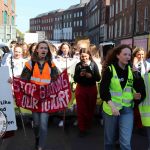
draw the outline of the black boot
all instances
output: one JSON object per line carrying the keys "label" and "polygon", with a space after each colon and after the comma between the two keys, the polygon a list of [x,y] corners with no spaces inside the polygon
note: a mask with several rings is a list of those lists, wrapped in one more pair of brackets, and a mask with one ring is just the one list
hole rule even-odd
{"label": "black boot", "polygon": [[39,142],[39,138],[37,136],[35,139],[35,150],[38,150]]}

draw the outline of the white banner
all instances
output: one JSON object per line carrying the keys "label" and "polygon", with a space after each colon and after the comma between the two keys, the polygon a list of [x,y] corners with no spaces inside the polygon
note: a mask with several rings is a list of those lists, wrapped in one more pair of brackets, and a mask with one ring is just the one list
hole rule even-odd
{"label": "white banner", "polygon": [[17,129],[16,122],[14,107],[14,102],[12,94],[12,88],[11,84],[8,83],[9,75],[9,71],[8,66],[2,66],[4,67],[0,67],[0,111],[1,111],[6,115],[7,123],[7,127],[6,131],[10,131],[15,130]]}
{"label": "white banner", "polygon": [[73,77],[75,69],[76,64],[79,62],[79,59],[73,58],[57,58],[52,60],[54,61],[54,62],[59,71],[61,72],[65,69],[67,69],[67,70],[69,77],[69,81],[73,81]]}

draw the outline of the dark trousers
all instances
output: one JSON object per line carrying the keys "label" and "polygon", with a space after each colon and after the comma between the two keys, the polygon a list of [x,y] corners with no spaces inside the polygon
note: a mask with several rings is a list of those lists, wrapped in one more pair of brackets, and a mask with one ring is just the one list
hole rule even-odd
{"label": "dark trousers", "polygon": [[89,127],[90,129],[91,125],[93,118],[95,110],[97,97],[97,89],[96,85],[92,86],[85,86],[77,85],[75,93],[75,95],[77,103],[77,112],[78,126],[81,132],[82,131],[86,131]]}

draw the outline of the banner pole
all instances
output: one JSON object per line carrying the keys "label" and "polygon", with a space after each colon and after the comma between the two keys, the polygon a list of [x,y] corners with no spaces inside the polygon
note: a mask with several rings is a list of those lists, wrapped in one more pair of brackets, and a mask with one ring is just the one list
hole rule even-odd
{"label": "banner pole", "polygon": [[22,113],[20,107],[16,106],[18,107],[18,109],[20,116],[21,120],[24,133],[25,137],[27,136],[25,126]]}

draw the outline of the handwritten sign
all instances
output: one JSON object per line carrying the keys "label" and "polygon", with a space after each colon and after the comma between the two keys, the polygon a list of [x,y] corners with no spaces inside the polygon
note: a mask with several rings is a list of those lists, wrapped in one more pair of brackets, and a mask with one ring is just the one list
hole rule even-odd
{"label": "handwritten sign", "polygon": [[11,84],[8,83],[9,74],[9,70],[8,66],[2,66],[4,67],[0,67],[0,111],[1,111],[6,115],[7,121],[7,130],[5,131],[10,131],[15,130],[17,129],[16,122],[14,107],[13,97],[12,92],[12,88]]}

